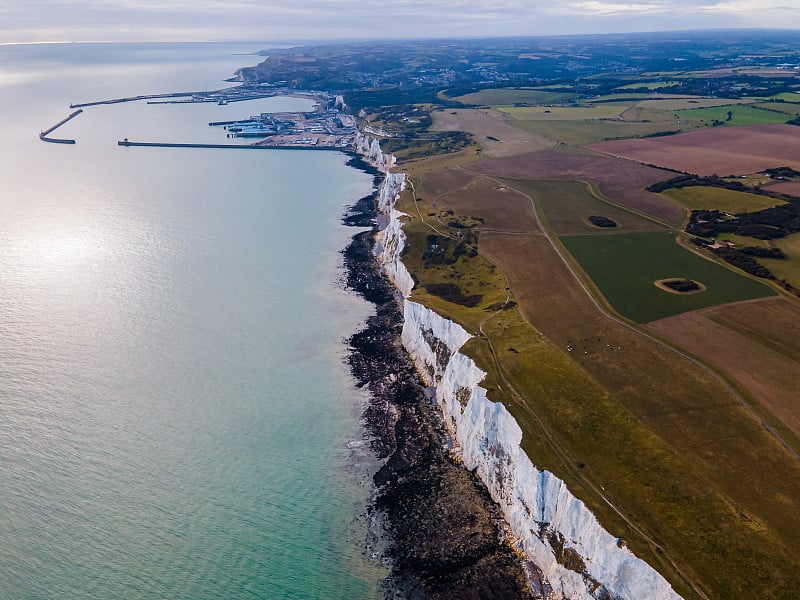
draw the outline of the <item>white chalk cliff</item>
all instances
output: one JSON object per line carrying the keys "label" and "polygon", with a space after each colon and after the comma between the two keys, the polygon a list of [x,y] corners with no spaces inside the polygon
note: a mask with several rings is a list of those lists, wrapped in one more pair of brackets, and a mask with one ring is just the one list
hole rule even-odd
{"label": "white chalk cliff", "polygon": [[359,154],[368,162],[386,174],[391,169],[395,162],[395,157],[382,152],[379,141],[373,137],[359,132],[356,134],[354,142],[354,149]]}
{"label": "white chalk cliff", "polygon": [[[432,386],[455,451],[468,469],[474,470],[487,487],[492,497],[500,506],[520,549],[544,572],[556,597],[574,599],[614,598],[636,600],[669,600],[681,598],[662,576],[605,530],[586,506],[569,492],[564,482],[548,471],[538,471],[521,448],[522,432],[515,420],[502,404],[490,401],[480,384],[486,375],[472,360],[458,351],[471,336],[460,326],[420,304],[407,299],[413,287],[413,280],[400,259],[405,241],[400,214],[393,206],[404,186],[404,175],[388,173],[389,169],[379,190],[378,207],[382,214],[375,252],[384,272],[390,277],[404,297],[404,323],[402,341],[427,385]],[[377,156],[372,142],[364,142],[370,153],[368,160],[377,165],[394,164],[394,159]]]}

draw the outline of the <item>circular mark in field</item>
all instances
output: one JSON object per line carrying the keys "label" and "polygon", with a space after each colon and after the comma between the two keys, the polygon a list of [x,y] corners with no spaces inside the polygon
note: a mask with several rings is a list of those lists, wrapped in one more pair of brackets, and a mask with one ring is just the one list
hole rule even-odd
{"label": "circular mark in field", "polygon": [[700,293],[706,291],[706,286],[699,282],[686,278],[667,278],[655,281],[654,284],[660,289],[667,292],[680,295],[690,295]]}

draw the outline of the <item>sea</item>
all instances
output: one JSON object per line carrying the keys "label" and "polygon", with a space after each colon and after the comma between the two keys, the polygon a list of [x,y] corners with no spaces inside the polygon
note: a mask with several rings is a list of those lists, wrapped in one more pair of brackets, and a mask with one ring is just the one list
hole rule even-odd
{"label": "sea", "polygon": [[342,287],[342,250],[355,230],[340,225],[345,208],[372,191],[373,177],[348,166],[348,157],[339,152],[119,147],[116,140],[227,143],[224,130],[207,124],[266,112],[310,110],[309,99],[275,98],[228,104],[152,104],[137,102],[92,107],[50,135],[77,140],[75,145],[47,144],[37,134],[67,116],[73,103],[138,95],[222,88],[237,68],[258,63],[259,43],[173,44],[75,44],[0,45],[0,598],[358,599],[379,597],[385,571],[372,556],[366,515],[373,467],[359,421],[367,393],[356,388],[346,363],[347,339],[371,313],[369,305]]}

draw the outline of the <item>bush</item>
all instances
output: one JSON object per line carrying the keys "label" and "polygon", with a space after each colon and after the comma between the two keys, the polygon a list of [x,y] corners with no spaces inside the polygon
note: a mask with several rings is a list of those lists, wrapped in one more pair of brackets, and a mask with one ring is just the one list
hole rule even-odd
{"label": "bush", "polygon": [[479,294],[469,295],[465,295],[458,285],[451,283],[432,283],[425,286],[428,292],[449,302],[457,304],[471,308],[477,306],[481,301],[483,296]]}
{"label": "bush", "polygon": [[677,279],[664,281],[663,284],[673,290],[684,293],[699,290],[700,286],[693,280],[686,278],[681,279]]}
{"label": "bush", "polygon": [[612,228],[617,227],[617,223],[613,220],[607,217],[598,215],[592,215],[588,217],[590,222],[594,225],[598,227],[608,228]]}

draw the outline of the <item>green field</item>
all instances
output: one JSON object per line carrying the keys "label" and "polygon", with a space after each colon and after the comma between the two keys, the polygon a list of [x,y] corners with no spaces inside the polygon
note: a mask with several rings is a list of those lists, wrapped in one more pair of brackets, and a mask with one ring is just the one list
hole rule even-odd
{"label": "green field", "polygon": [[[723,303],[773,295],[776,293],[763,284],[738,274],[720,265],[704,259],[676,244],[674,232],[645,232],[614,235],[564,236],[559,239],[591,278],[615,310],[633,321],[644,323],[693,310]],[[672,277],[686,277],[706,285],[706,291],[691,295],[678,295],[663,291],[653,284],[657,280]]]}
{"label": "green field", "polygon": [[754,107],[781,112],[787,114],[787,119],[791,116],[800,115],[800,104],[784,102],[763,102],[761,103],[753,104]]}
{"label": "green field", "polygon": [[501,112],[508,114],[511,118],[522,121],[529,120],[584,120],[617,118],[630,107],[631,103],[605,103],[596,105],[580,106],[571,106],[549,107],[545,106],[527,107],[510,107],[500,108]]}
{"label": "green field", "polygon": [[[764,124],[785,123],[789,118],[784,114],[756,108],[750,105],[736,105],[732,106],[712,107],[676,111],[675,113],[682,119],[701,121],[708,123],[718,121],[728,125],[751,125]],[[732,114],[731,119],[727,121],[729,112]]]}
{"label": "green field", "polygon": [[608,140],[647,136],[668,131],[687,130],[694,127],[686,124],[678,125],[673,117],[670,121],[656,122],[641,122],[618,120],[583,120],[561,121],[531,120],[515,120],[510,122],[516,126],[551,139],[574,145],[581,145]]}
{"label": "green field", "polygon": [[761,240],[754,238],[745,236],[737,235],[733,233],[725,232],[721,232],[716,239],[720,242],[731,242],[737,246],[748,246],[768,248],[770,245],[769,241],[765,240]]}
{"label": "green field", "polygon": [[791,102],[800,103],[800,93],[796,93],[786,92],[787,93],[782,93],[772,96],[777,99],[783,100],[787,102]]}
{"label": "green field", "polygon": [[557,92],[533,89],[488,89],[451,99],[465,104],[497,106],[511,106],[515,104],[555,104],[574,101],[575,93]]}
{"label": "green field", "polygon": [[649,99],[639,102],[637,106],[667,111],[685,110],[742,104],[752,103],[753,100],[737,99],[713,98],[692,97],[686,98]]}
{"label": "green field", "polygon": [[775,240],[776,245],[783,251],[786,257],[785,259],[758,259],[758,261],[768,268],[777,279],[785,279],[795,287],[800,288],[800,233],[796,233],[786,237]]}
{"label": "green field", "polygon": [[784,204],[785,202],[766,196],[721,188],[702,186],[690,186],[682,188],[666,190],[663,194],[675,200],[690,210],[699,209],[718,210],[732,214],[752,212]]}
{"label": "green field", "polygon": [[[508,183],[531,196],[534,200],[547,229],[557,235],[584,234],[607,234],[619,232],[648,231],[663,229],[661,225],[604,201],[587,183],[580,181],[558,180],[513,180]],[[602,228],[592,225],[588,218],[592,215],[606,216],[616,222],[618,226],[614,228]]]}
{"label": "green field", "polygon": [[651,98],[653,94],[638,92],[631,92],[627,93],[613,93],[591,98],[588,102],[596,103],[600,103],[612,101],[635,100],[643,100]]}
{"label": "green field", "polygon": [[666,87],[673,87],[681,84],[679,81],[657,81],[659,82],[639,83],[635,83],[629,84],[615,88],[617,90],[628,90],[643,89],[654,90]]}

